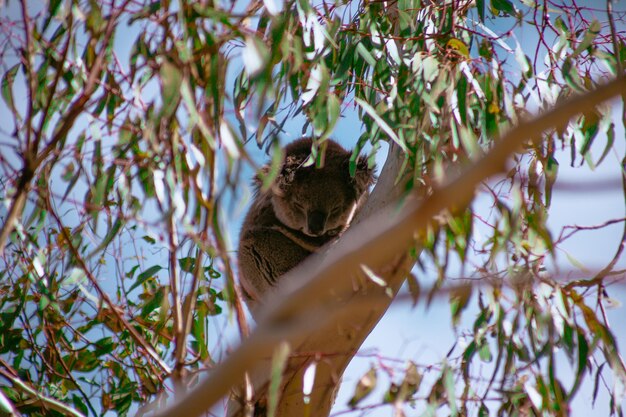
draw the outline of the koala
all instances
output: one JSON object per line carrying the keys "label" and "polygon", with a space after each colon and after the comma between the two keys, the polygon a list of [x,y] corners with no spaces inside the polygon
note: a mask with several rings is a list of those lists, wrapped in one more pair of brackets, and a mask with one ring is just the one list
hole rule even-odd
{"label": "koala", "polygon": [[[259,176],[255,177],[255,197],[243,223],[239,238],[238,257],[241,288],[252,315],[256,319],[259,306],[268,292],[278,286],[283,275],[325,245],[337,239],[346,229],[368,196],[369,187],[375,180],[373,169],[368,167],[366,156],[358,157],[355,177],[349,175],[349,162],[351,153],[332,140],[328,140],[325,152],[323,167],[303,166],[310,154],[312,141],[309,137],[289,143],[284,149],[284,158],[275,182],[268,190],[262,191]],[[269,171],[269,166],[264,166],[265,171]]]}

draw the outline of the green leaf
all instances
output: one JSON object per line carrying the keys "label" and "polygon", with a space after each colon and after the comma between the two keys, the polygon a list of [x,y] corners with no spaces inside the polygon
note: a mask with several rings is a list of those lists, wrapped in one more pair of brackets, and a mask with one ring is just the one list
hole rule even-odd
{"label": "green leaf", "polygon": [[519,65],[522,72],[522,76],[525,78],[531,78],[533,71],[530,59],[528,57],[523,51],[520,45],[518,44],[515,49],[515,58]]}
{"label": "green leaf", "polygon": [[183,258],[179,258],[178,261],[180,267],[184,272],[193,273],[193,271],[195,267],[196,258],[190,257],[185,257]]}
{"label": "green leaf", "polygon": [[205,328],[205,325],[207,317],[206,308],[206,304],[198,302],[197,305],[198,305],[193,322],[192,328],[191,332],[195,340],[192,342],[192,346],[198,353],[201,359],[205,360],[205,359],[209,358],[209,353],[207,344],[207,340]]}
{"label": "green leaf", "polygon": [[70,286],[72,286],[81,283],[85,281],[86,275],[83,269],[75,267],[73,268],[72,268],[66,280],[64,280],[63,284]]}
{"label": "green leaf", "polygon": [[161,1],[157,0],[158,1],[151,1],[138,12],[129,19],[129,24],[131,24],[137,20],[152,17],[161,10],[162,6]]}
{"label": "green leaf", "polygon": [[604,150],[601,156],[597,162],[596,165],[600,165],[609,153],[613,146],[615,139],[615,125],[614,123],[610,123],[606,131],[607,139],[606,145]]}
{"label": "green leaf", "polygon": [[458,409],[457,409],[455,388],[454,375],[453,371],[450,367],[446,365],[444,369],[442,377],[448,403],[450,410],[451,416],[457,416]]}
{"label": "green leaf", "polygon": [[[141,317],[145,318],[149,316],[152,312],[158,308],[164,307],[167,303],[167,298],[165,295],[165,291],[164,287],[160,287],[155,293],[147,298],[145,303],[141,309]],[[165,308],[161,310],[162,315],[167,313]]]}
{"label": "green leaf", "polygon": [[415,307],[420,298],[421,294],[421,288],[419,282],[417,278],[412,272],[407,275],[407,281],[409,289],[413,304],[413,307]]}
{"label": "green leaf", "polygon": [[43,312],[50,304],[50,300],[46,295],[42,295],[39,301],[38,306],[40,312]]}
{"label": "green leaf", "polygon": [[584,121],[581,130],[584,136],[584,141],[581,147],[580,155],[584,156],[588,153],[599,130],[600,115],[595,112],[589,112],[584,115]]}
{"label": "green leaf", "polygon": [[345,47],[339,51],[343,55],[339,65],[334,72],[333,77],[333,82],[342,82],[349,78],[349,71],[354,60],[354,48]]}
{"label": "green leaf", "polygon": [[72,402],[73,406],[85,416],[89,415],[89,410],[87,406],[84,402],[83,397],[75,394],[73,395],[72,396]]}
{"label": "green leaf", "polygon": [[561,248],[561,249],[565,254],[570,263],[575,267],[579,269],[584,272],[589,272],[589,270],[578,260],[574,257],[568,252]]}
{"label": "green leaf", "polygon": [[376,370],[374,366],[372,366],[367,373],[362,376],[359,380],[356,386],[352,397],[349,401],[349,406],[354,409],[358,404],[361,401],[369,395],[373,390],[376,386],[377,382],[377,374]]}
{"label": "green leaf", "polygon": [[117,345],[116,341],[111,337],[105,337],[95,342],[95,355],[100,356],[105,355],[113,352]]}
{"label": "green leaf", "polygon": [[450,294],[450,306],[452,317],[452,321],[454,326],[458,325],[461,315],[462,311],[466,308],[470,299],[472,293],[470,285],[465,287],[461,287],[452,291]]}
{"label": "green leaf", "polygon": [[578,354],[577,369],[575,381],[570,392],[569,397],[573,397],[579,388],[583,378],[586,368],[589,354],[590,350],[583,330],[579,328],[577,330],[578,339],[577,343],[578,347]]}
{"label": "green leaf", "polygon": [[478,350],[478,353],[481,360],[485,362],[491,362],[492,358],[492,354],[488,343],[486,340],[483,340]]}
{"label": "green leaf", "polygon": [[160,265],[154,265],[149,268],[143,272],[138,275],[135,282],[128,290],[129,293],[134,289],[145,282],[148,279],[152,277],[158,272],[163,269]]}
{"label": "green leaf", "polygon": [[86,258],[90,258],[106,248],[109,244],[118,234],[124,225],[125,221],[122,217],[118,217],[105,236],[102,241]]}
{"label": "green leaf", "polygon": [[467,125],[467,88],[468,84],[466,76],[461,75],[457,82],[457,87],[456,92],[457,96],[458,108],[462,124]]}
{"label": "green leaf", "polygon": [[136,264],[138,265],[134,265],[130,270],[130,271],[125,274],[125,277],[129,279],[132,279],[134,275],[137,270],[138,268],[139,270],[140,265]]}
{"label": "green leaf", "polygon": [[157,243],[155,242],[157,241],[153,238],[147,235],[143,235],[145,236],[142,236],[142,239],[148,243],[153,244]]}
{"label": "green leaf", "polygon": [[462,357],[462,363],[461,368],[463,376],[466,381],[469,379],[469,368],[471,364],[471,360],[478,350],[476,342],[472,340],[468,345],[464,351]]}
{"label": "green leaf", "polygon": [[440,73],[440,63],[435,57],[431,56],[426,56],[421,62],[421,67],[419,67],[423,72],[423,77],[424,81],[429,82],[433,82],[437,77]]}
{"label": "green leaf", "polygon": [[357,52],[371,67],[375,67],[377,62],[370,52],[367,49],[362,42],[359,42],[356,47]]}
{"label": "green leaf", "polygon": [[7,105],[11,110],[16,117],[18,116],[15,106],[13,97],[13,93],[12,89],[16,74],[21,65],[22,64],[17,64],[7,70],[3,76],[1,86],[1,90],[2,96]]}
{"label": "green leaf", "polygon": [[73,178],[74,174],[75,167],[74,163],[71,161],[67,164],[66,164],[62,174],[61,173],[61,177],[64,181],[68,182]]}
{"label": "green leaf", "polygon": [[78,354],[77,360],[74,364],[73,370],[81,372],[90,372],[96,369],[100,364],[98,358],[94,352],[87,349],[82,349]]}
{"label": "green leaf", "polygon": [[512,3],[508,0],[491,0],[491,6],[493,15],[499,15],[501,12],[507,15],[515,15],[516,11]]}
{"label": "green leaf", "polygon": [[562,74],[566,82],[569,86],[575,90],[580,92],[584,92],[583,83],[580,77],[578,72],[578,68],[573,64],[573,59],[568,58],[563,62],[562,69]]}
{"label": "green leaf", "polygon": [[332,133],[337,122],[339,118],[341,110],[341,104],[339,100],[335,94],[331,94],[327,97],[326,110],[327,110],[328,122],[327,130],[322,138],[323,139]]}
{"label": "green leaf", "polygon": [[205,272],[208,273],[209,277],[212,279],[217,279],[221,277],[221,273],[218,271],[214,269],[212,265],[205,267]]}
{"label": "green leaf", "polygon": [[107,20],[103,16],[98,1],[94,0],[89,0],[90,8],[85,23],[86,28],[90,32],[95,36],[100,35],[104,30],[107,24]]}
{"label": "green leaf", "polygon": [[272,358],[271,375],[268,398],[268,408],[267,417],[275,417],[278,403],[283,372],[286,367],[290,352],[290,348],[288,342],[281,342],[275,351]]}
{"label": "green leaf", "polygon": [[[53,18],[56,17],[62,3],[62,0],[49,0],[48,3],[48,10],[43,23],[42,28],[42,33],[45,32]],[[62,28],[62,25],[59,27]]]}
{"label": "green leaf", "polygon": [[592,406],[595,405],[595,402],[597,398],[598,392],[598,390],[601,384],[602,371],[604,366],[607,362],[604,362],[597,368],[596,373],[594,379],[594,384],[592,398]]}
{"label": "green leaf", "polygon": [[168,118],[173,115],[177,108],[180,98],[181,85],[183,78],[180,69],[168,61],[164,61],[161,65],[160,70],[161,86],[163,105],[161,112],[162,117]]}
{"label": "green leaf", "polygon": [[482,155],[482,152],[475,133],[473,130],[465,126],[459,126],[459,136],[461,143],[463,147],[467,153],[471,158],[476,159]]}
{"label": "green leaf", "polygon": [[545,181],[545,185],[544,189],[545,193],[546,207],[550,207],[552,195],[552,190],[553,186],[556,181],[558,173],[558,169],[559,165],[557,160],[550,156],[547,161],[546,165],[544,169]]}
{"label": "green leaf", "polygon": [[389,137],[392,140],[405,152],[408,152],[407,148],[403,141],[401,141],[395,132],[391,128],[376,112],[368,103],[362,100],[355,96],[356,103],[360,105],[363,109],[377,124]]}
{"label": "green leaf", "polygon": [[[607,52],[599,49],[595,47],[592,51],[593,57],[602,62],[607,68],[610,72],[613,77],[618,75],[617,61],[618,62],[616,55]],[[625,47],[621,47],[620,52],[624,52]],[[626,59],[621,61],[623,62],[626,61]],[[622,53],[619,55],[623,55]]]}
{"label": "green leaf", "polygon": [[296,3],[298,10],[299,14],[304,15],[308,15],[313,12],[312,11],[312,6],[310,1],[306,0],[297,0]]}
{"label": "green leaf", "polygon": [[269,165],[264,166],[258,171],[254,181],[258,180],[260,181],[261,189],[264,191],[268,190],[274,183],[275,180],[279,174],[282,166],[283,158],[284,153],[281,147],[276,142],[273,147],[272,158]]}
{"label": "green leaf", "polygon": [[590,25],[582,40],[573,52],[572,57],[575,57],[579,55],[593,44],[593,42],[600,32],[601,30],[601,25],[598,21],[594,19]]}
{"label": "green leaf", "polygon": [[556,27],[559,32],[559,34],[569,36],[569,29],[566,22],[563,20],[562,16],[558,16],[555,20],[554,25]]}
{"label": "green leaf", "polygon": [[481,23],[484,23],[485,19],[485,0],[476,0],[476,5],[479,17]]}

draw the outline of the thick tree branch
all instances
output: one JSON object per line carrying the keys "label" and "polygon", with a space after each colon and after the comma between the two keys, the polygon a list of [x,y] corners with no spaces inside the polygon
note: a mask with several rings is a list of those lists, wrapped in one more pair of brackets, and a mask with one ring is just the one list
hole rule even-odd
{"label": "thick tree branch", "polygon": [[[243,380],[244,372],[252,370],[259,361],[265,360],[280,340],[297,341],[303,332],[311,332],[327,324],[327,320],[317,320],[312,314],[324,310],[329,315],[339,312],[345,313],[346,309],[337,309],[336,295],[348,298],[353,292],[353,275],[358,272],[361,264],[366,263],[371,269],[378,269],[405,252],[407,248],[414,244],[416,232],[426,227],[433,217],[446,208],[465,205],[472,197],[477,186],[486,179],[504,171],[507,160],[528,141],[540,141],[544,131],[564,125],[572,117],[582,112],[590,111],[598,104],[626,91],[626,78],[622,74],[619,78],[587,94],[567,100],[552,110],[521,124],[495,143],[491,150],[482,158],[471,165],[457,178],[436,190],[423,203],[415,199],[406,202],[404,207],[396,216],[390,208],[374,214],[362,223],[351,228],[325,258],[313,256],[283,277],[288,285],[268,301],[269,310],[254,333],[202,382],[174,404],[163,411],[157,416],[197,416],[226,395],[231,387]],[[308,317],[306,329],[302,328],[303,320]]]}

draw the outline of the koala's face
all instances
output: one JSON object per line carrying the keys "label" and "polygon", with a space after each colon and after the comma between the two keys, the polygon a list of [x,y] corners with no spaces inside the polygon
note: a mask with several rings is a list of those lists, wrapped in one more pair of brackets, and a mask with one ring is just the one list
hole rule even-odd
{"label": "koala's face", "polygon": [[279,193],[274,193],[272,199],[275,214],[280,222],[292,229],[298,230],[309,236],[315,237],[327,235],[337,235],[349,224],[356,210],[359,196],[349,181],[343,181],[339,178],[333,178],[318,172],[311,171],[305,175],[301,175]]}
{"label": "koala's face", "polygon": [[313,166],[302,167],[302,158],[292,158],[288,155],[277,183],[272,192],[272,202],[275,214],[279,221],[291,229],[297,230],[311,237],[330,236],[338,235],[348,226],[369,185],[373,182],[373,175],[372,170],[367,168],[367,164],[364,158],[360,159],[357,165],[357,172],[354,178],[350,177],[348,168],[350,153],[336,145],[337,149],[331,148],[327,149],[327,155],[324,167],[318,169]]}

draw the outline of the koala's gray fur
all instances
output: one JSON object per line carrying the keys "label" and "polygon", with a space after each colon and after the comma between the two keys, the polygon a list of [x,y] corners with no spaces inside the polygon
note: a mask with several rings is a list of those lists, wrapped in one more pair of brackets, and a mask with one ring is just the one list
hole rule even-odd
{"label": "koala's gray fur", "polygon": [[324,245],[338,238],[347,227],[367,196],[369,187],[374,181],[373,169],[369,168],[365,156],[358,157],[355,177],[349,175],[349,162],[351,153],[332,140],[327,141],[323,167],[317,169],[314,164],[304,168],[303,163],[309,158],[312,142],[310,138],[296,140],[286,146],[284,159],[275,183],[266,191],[262,191],[260,178],[255,178],[256,194],[250,209],[245,218],[240,235],[238,254],[241,287],[251,311],[255,318],[259,302],[263,301],[264,295],[279,283],[280,277]]}

